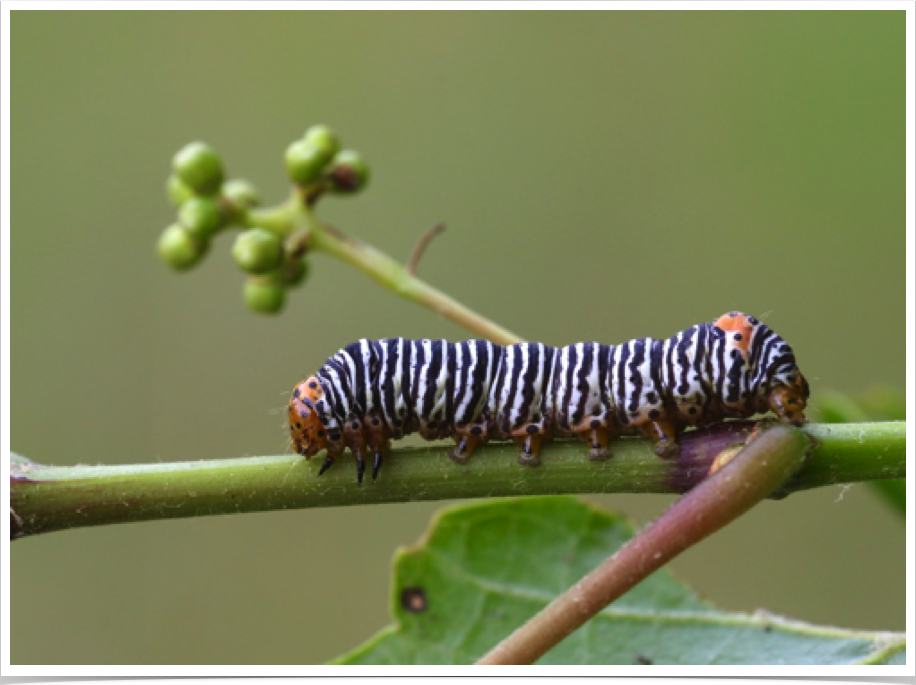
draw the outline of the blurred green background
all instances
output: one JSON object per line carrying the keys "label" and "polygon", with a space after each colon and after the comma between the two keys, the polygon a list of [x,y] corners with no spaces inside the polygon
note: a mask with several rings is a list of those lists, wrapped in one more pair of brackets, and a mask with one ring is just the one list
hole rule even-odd
{"label": "blurred green background", "polygon": [[[242,276],[229,257],[231,238],[223,236],[202,266],[185,276],[172,273],[155,258],[154,241],[175,215],[163,193],[172,154],[189,140],[203,139],[221,151],[231,176],[250,178],[270,204],[286,197],[282,151],[313,122],[330,123],[372,163],[373,179],[364,195],[321,202],[320,216],[404,260],[421,232],[440,219],[450,227],[427,251],[419,272],[437,286],[525,337],[557,345],[592,339],[611,343],[646,335],[662,337],[735,308],[761,316],[793,345],[813,389],[857,392],[876,382],[904,389],[905,12],[63,12],[12,12],[12,338],[12,449],[40,462],[60,464],[174,461],[282,453],[287,447],[282,408],[292,387],[342,345],[361,336],[468,337],[462,329],[373,285],[365,276],[325,257],[313,259],[311,279],[277,319],[247,313],[241,302]],[[316,663],[350,649],[387,623],[389,561],[395,546],[415,542],[438,504],[413,504],[167,521],[56,533],[15,543],[12,558],[12,658],[14,663]],[[866,487],[826,488],[765,504],[673,564],[676,571],[700,592],[730,610],[761,608],[805,620],[869,629],[904,630],[904,524]],[[594,499],[646,523],[671,502],[663,496],[602,496]]]}

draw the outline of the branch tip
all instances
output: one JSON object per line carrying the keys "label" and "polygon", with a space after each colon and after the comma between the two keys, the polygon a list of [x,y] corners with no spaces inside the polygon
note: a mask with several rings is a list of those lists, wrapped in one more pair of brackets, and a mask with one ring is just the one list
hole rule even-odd
{"label": "branch tip", "polygon": [[416,275],[418,264],[424,252],[431,241],[446,229],[446,225],[442,222],[438,222],[424,232],[418,240],[405,267],[407,272],[411,275]]}

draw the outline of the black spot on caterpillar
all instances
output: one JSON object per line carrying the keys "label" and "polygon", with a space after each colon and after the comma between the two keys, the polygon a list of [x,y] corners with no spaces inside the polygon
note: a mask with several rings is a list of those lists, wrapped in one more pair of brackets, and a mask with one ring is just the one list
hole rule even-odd
{"label": "black spot on caterpillar", "polygon": [[455,462],[465,464],[476,446],[488,440],[515,440],[521,449],[519,463],[536,466],[542,443],[555,436],[576,435],[589,445],[588,457],[594,461],[610,458],[609,440],[616,435],[638,429],[656,441],[655,453],[668,458],[678,453],[677,437],[685,428],[772,410],[783,422],[802,423],[809,390],[789,345],[772,330],[755,319],[733,311],[714,322],[695,325],[663,341],[645,337],[614,346],[590,342],[555,348],[537,342],[503,346],[480,340],[451,343],[442,340],[366,339],[351,343],[329,359],[316,374],[297,384],[289,403],[291,437],[296,452],[308,458],[327,449],[321,474],[348,448],[355,454],[360,484],[370,458],[375,481],[391,441],[416,432],[429,441],[452,436],[457,443],[447,453]]}

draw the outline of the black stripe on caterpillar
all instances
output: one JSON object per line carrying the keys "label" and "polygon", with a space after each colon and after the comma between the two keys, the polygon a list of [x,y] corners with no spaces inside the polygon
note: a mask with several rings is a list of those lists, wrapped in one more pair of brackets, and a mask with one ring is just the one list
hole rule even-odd
{"label": "black stripe on caterpillar", "polygon": [[356,457],[360,484],[370,457],[374,481],[392,440],[417,432],[428,441],[451,437],[456,441],[447,456],[463,465],[477,446],[489,440],[515,440],[521,447],[520,464],[538,466],[541,444],[555,436],[574,435],[589,443],[588,459],[603,460],[611,456],[608,445],[612,436],[640,431],[654,439],[656,454],[668,457],[678,454],[677,436],[686,428],[771,411],[782,421],[801,424],[810,390],[786,341],[755,318],[733,311],[714,322],[695,325],[663,341],[645,337],[614,346],[590,342],[555,348],[539,343],[520,343],[504,347],[480,340],[451,343],[440,340],[361,340],[344,347],[315,374],[297,385],[289,402],[289,424],[294,450],[308,459],[326,448],[328,454],[319,473],[324,473],[348,447]]}

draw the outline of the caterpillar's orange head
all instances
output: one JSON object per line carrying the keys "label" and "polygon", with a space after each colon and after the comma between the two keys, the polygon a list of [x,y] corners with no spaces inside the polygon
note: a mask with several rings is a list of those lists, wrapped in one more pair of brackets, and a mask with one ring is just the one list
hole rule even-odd
{"label": "caterpillar's orange head", "polygon": [[327,431],[318,408],[318,403],[322,401],[324,393],[320,383],[316,377],[312,376],[299,383],[294,390],[289,403],[289,425],[291,438],[295,451],[308,459],[327,447],[328,442]]}

